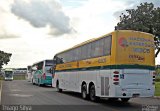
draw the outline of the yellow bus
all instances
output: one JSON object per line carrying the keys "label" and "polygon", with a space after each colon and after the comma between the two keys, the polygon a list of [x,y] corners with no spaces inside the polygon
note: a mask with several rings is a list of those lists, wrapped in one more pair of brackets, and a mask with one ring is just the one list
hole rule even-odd
{"label": "yellow bus", "polygon": [[82,98],[86,99],[89,98],[90,100],[95,101],[99,98],[121,99],[123,102],[127,102],[130,98],[137,97],[150,97],[154,95],[155,65],[154,40],[153,35],[146,33],[137,31],[129,30],[118,30],[102,36],[82,43],[64,51],[59,53],[54,56],[54,61],[56,61],[55,74],[52,83],[53,87],[57,87],[58,91],[67,90],[82,93]]}

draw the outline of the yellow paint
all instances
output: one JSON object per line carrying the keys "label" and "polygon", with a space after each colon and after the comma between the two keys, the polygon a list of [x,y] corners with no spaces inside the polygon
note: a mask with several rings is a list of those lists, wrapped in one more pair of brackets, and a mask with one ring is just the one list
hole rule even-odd
{"label": "yellow paint", "polygon": [[110,56],[102,56],[104,57],[100,57],[91,59],[83,60],[79,61],[79,68],[88,67],[101,66],[110,65]]}
{"label": "yellow paint", "polygon": [[115,50],[116,50],[115,54],[115,58],[116,60],[115,64],[134,64],[145,65],[154,66],[155,64],[154,47],[154,39],[153,35],[145,33],[132,31],[118,31],[120,32],[115,32],[117,36],[115,36],[116,38],[116,45]]}
{"label": "yellow paint", "polygon": [[73,69],[78,67],[78,62],[70,62],[68,63],[60,64],[56,66],[56,70],[62,70],[69,69]]}
{"label": "yellow paint", "polygon": [[[127,30],[121,30],[119,31],[115,31],[109,34],[107,34],[104,36],[98,38],[100,39],[101,38],[105,37],[107,35],[112,35],[111,54],[110,56],[106,56],[94,58],[86,59],[87,60],[82,60],[75,62],[66,63],[62,64],[58,64],[56,67],[56,70],[61,70],[78,68],[82,68],[98,66],[115,65],[119,65],[123,64],[128,65],[136,64],[143,65],[154,66],[155,64],[154,45],[154,39],[153,35],[147,33],[135,31]],[[98,39],[94,39],[86,42],[82,43],[82,45],[92,42]],[[72,50],[72,48],[67,50],[65,51]],[[80,45],[79,45],[77,46],[82,46]]]}

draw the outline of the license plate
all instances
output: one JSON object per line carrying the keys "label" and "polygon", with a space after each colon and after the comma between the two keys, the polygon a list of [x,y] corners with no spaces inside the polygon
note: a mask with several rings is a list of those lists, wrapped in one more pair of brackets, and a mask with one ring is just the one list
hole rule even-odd
{"label": "license plate", "polygon": [[135,98],[140,96],[140,94],[134,94],[131,96]]}

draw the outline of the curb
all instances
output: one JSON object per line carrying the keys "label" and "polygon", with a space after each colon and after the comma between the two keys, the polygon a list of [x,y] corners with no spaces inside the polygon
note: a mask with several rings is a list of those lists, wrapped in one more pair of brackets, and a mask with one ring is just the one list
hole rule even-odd
{"label": "curb", "polygon": [[0,106],[1,104],[2,92],[2,81],[0,81]]}
{"label": "curb", "polygon": [[160,96],[155,96],[152,98],[159,99],[160,99]]}

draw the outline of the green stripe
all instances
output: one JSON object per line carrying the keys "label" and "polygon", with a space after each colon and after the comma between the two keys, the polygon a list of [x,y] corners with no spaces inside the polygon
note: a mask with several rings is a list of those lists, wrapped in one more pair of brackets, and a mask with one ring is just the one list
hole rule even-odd
{"label": "green stripe", "polygon": [[91,70],[99,70],[114,69],[142,69],[155,70],[155,67],[154,66],[140,65],[109,65],[105,66],[98,66],[94,67],[80,68],[71,69],[57,70],[54,72],[60,72],[75,71],[85,71],[88,70],[86,71]]}

